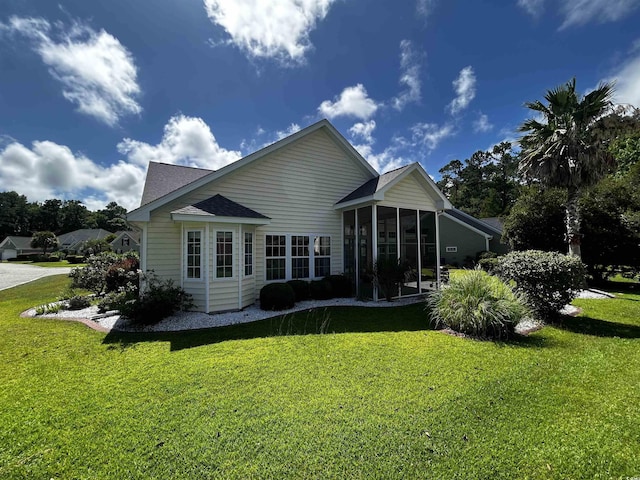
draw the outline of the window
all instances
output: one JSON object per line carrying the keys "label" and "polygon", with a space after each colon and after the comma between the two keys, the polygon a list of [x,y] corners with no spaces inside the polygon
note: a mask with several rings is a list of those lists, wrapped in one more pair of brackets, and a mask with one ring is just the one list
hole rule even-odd
{"label": "window", "polygon": [[305,278],[309,278],[309,236],[292,236],[291,239],[292,274],[291,277],[294,279]]}
{"label": "window", "polygon": [[449,253],[456,253],[457,251],[457,246],[446,246],[446,252]]}
{"label": "window", "polygon": [[286,235],[267,235],[265,240],[266,272],[266,280],[284,280],[286,276]]}
{"label": "window", "polygon": [[244,275],[249,276],[253,274],[253,233],[245,232],[244,235]]}
{"label": "window", "polygon": [[201,250],[202,240],[202,231],[186,231],[186,279],[202,279],[202,254]]}
{"label": "window", "polygon": [[330,275],[330,236],[316,236],[314,239],[314,273],[315,277],[322,277]]}
{"label": "window", "polygon": [[233,233],[231,232],[221,231],[223,232],[216,232],[216,278],[229,278],[233,276]]}

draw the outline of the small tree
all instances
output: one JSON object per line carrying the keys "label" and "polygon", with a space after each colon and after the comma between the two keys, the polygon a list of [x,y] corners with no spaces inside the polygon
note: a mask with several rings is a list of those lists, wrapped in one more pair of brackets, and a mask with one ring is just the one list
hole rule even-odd
{"label": "small tree", "polygon": [[54,250],[58,245],[58,241],[56,236],[53,232],[49,231],[40,231],[35,233],[34,234],[30,244],[32,248],[41,248],[43,252],[45,256],[48,249]]}

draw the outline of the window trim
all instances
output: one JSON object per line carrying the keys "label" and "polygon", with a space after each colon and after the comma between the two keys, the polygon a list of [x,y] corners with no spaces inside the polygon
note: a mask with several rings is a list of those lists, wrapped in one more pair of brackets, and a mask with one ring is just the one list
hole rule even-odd
{"label": "window trim", "polygon": [[[206,274],[205,271],[204,251],[205,245],[204,230],[200,228],[189,228],[184,230],[183,249],[184,247],[183,258],[183,280],[186,282],[203,282]],[[200,272],[200,277],[188,277],[188,271],[189,267],[188,260],[189,255],[188,250],[189,234],[196,232],[200,234],[200,266],[199,264]]]}
{"label": "window trim", "polygon": [[[243,234],[243,277],[246,278],[253,277],[255,273],[255,237],[254,232],[250,232],[244,231]],[[251,261],[249,265],[247,262],[247,254],[246,250],[247,242],[247,236],[249,234],[251,239],[249,244],[251,247],[251,252],[249,253]],[[247,267],[250,267],[251,273],[247,274]]]}
{"label": "window trim", "polygon": [[[301,280],[305,280],[309,281],[324,278],[324,276],[317,276],[315,270],[315,257],[314,241],[315,237],[327,237],[329,240],[329,250],[330,254],[321,256],[317,258],[329,258],[329,276],[331,273],[332,259],[335,252],[334,248],[333,235],[324,233],[278,233],[268,232],[264,234],[264,248],[263,252],[264,256],[264,283],[283,282],[293,280],[293,266],[292,262],[293,258],[309,258],[309,277],[299,278]],[[267,257],[267,236],[285,236],[285,257]],[[267,259],[281,259],[285,258],[285,277],[282,279],[267,279]],[[294,257],[292,254],[292,237],[298,237],[296,236],[309,237],[309,257]]]}
{"label": "window trim", "polygon": [[[212,244],[213,252],[213,268],[212,277],[213,281],[219,282],[230,281],[236,279],[236,273],[234,247],[235,230],[226,229],[216,229],[213,233],[213,240]],[[231,260],[229,265],[223,265],[223,267],[231,266],[231,276],[227,277],[218,277],[218,255],[217,251],[218,241],[218,233],[231,233]]]}

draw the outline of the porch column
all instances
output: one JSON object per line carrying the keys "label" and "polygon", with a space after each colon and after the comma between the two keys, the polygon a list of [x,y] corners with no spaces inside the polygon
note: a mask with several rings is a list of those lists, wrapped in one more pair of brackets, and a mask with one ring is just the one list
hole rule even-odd
{"label": "porch column", "polygon": [[435,215],[435,225],[436,247],[436,282],[437,288],[441,288],[441,274],[440,267],[441,269],[440,256],[440,236],[439,219],[442,212],[436,210]]}
{"label": "porch column", "polygon": [[[372,207],[372,257],[374,268],[378,258],[377,245],[377,205],[373,203]],[[378,301],[378,287],[374,283],[373,288],[373,301]]]}

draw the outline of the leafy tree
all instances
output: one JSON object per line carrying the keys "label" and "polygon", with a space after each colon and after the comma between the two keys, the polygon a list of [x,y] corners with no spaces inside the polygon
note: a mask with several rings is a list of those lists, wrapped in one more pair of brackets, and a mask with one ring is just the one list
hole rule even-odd
{"label": "leafy tree", "polygon": [[565,248],[564,235],[565,228],[564,223],[564,203],[566,195],[562,189],[544,189],[534,186],[524,188],[522,193],[514,205],[504,223],[503,236],[509,243],[513,250],[537,250],[563,252]]}
{"label": "leafy tree", "polygon": [[613,164],[613,157],[609,149],[609,137],[604,118],[611,110],[612,105],[611,100],[614,89],[613,84],[605,83],[586,95],[581,97],[576,91],[576,83],[574,78],[567,83],[548,91],[545,96],[546,104],[539,101],[525,103],[527,107],[543,117],[541,122],[536,118],[525,121],[519,129],[526,134],[521,140],[523,155],[520,164],[522,171],[546,187],[559,187],[567,190],[566,207],[566,238],[570,255],[581,257],[581,212],[579,202],[581,190],[596,183],[606,174]]}
{"label": "leafy tree", "polygon": [[58,199],[48,199],[41,204],[35,213],[32,228],[37,231],[50,231],[56,233],[61,233],[61,215],[60,211],[62,206],[62,201]]}
{"label": "leafy tree", "polygon": [[69,200],[62,203],[60,210],[61,232],[65,233],[88,227],[87,222],[89,218],[89,211],[79,200]]}
{"label": "leafy tree", "polygon": [[105,230],[113,232],[126,230],[130,230],[130,227],[126,220],[126,209],[115,202],[111,202],[103,209],[96,212],[95,211],[94,218],[96,228],[101,228]]}
{"label": "leafy tree", "polygon": [[83,243],[80,248],[81,253],[85,255],[96,255],[103,252],[107,252],[111,251],[111,246],[105,237],[104,239],[96,239],[88,240]]}
{"label": "leafy tree", "polygon": [[58,245],[58,241],[56,236],[53,232],[49,231],[42,231],[34,233],[31,242],[31,248],[42,248],[44,256],[48,249],[55,249]]}
{"label": "leafy tree", "polygon": [[0,193],[0,242],[7,236],[13,235],[26,236],[30,234],[30,211],[27,199],[24,195],[20,195],[14,191]]}

